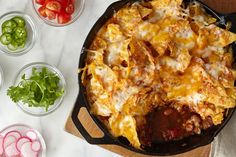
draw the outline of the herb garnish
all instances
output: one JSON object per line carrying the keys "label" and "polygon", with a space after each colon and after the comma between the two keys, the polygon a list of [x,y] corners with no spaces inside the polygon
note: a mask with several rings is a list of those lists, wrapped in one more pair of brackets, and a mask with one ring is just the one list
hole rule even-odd
{"label": "herb garnish", "polygon": [[30,77],[31,78],[26,78],[26,77],[25,73],[21,78],[22,79],[20,83],[16,86],[12,86],[8,89],[7,94],[15,103],[22,101],[24,104],[28,104],[29,107],[45,107],[45,110],[48,111],[49,106],[53,105],[57,98],[61,97],[64,93],[64,89],[59,88],[59,83],[60,79],[56,74],[50,71],[45,67],[43,67],[40,71],[35,68],[32,68],[32,73]]}

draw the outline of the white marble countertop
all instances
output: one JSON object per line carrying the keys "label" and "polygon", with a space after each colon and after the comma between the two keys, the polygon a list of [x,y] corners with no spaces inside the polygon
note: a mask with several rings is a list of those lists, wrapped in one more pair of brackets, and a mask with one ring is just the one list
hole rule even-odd
{"label": "white marble countertop", "polygon": [[[0,0],[0,16],[8,12],[15,11],[22,11],[32,16],[36,22],[39,32],[39,37],[33,49],[25,55],[17,57],[13,57],[0,53],[0,64],[4,72],[4,84],[0,91],[0,130],[9,125],[17,123],[23,123],[31,126],[38,130],[44,137],[47,147],[47,157],[73,157],[77,156],[84,157],[118,157],[118,155],[101,148],[97,146],[91,145],[84,141],[64,131],[64,127],[67,119],[72,109],[78,93],[77,70],[80,52],[83,43],[89,31],[96,21],[110,4],[117,0],[85,0],[85,8],[82,14],[77,21],[70,25],[65,27],[53,27],[46,24],[40,19],[34,11],[32,5],[31,0]],[[30,63],[39,62],[46,62],[56,67],[61,71],[65,78],[67,83],[66,91],[67,91],[66,95],[62,104],[56,111],[49,115],[44,117],[34,117],[26,114],[15,105],[6,94],[8,87],[12,85],[14,77],[23,66]],[[234,130],[233,119],[231,122],[218,137],[214,145],[219,146],[219,140],[224,151],[219,151],[218,147],[214,147],[213,150],[217,149],[218,151],[213,153],[212,156],[217,157],[228,156],[229,151],[235,157],[235,153],[234,149],[228,149],[230,145],[235,144],[235,138],[227,137],[228,132],[233,135],[230,131]],[[236,118],[235,114],[232,119]],[[233,139],[229,142],[229,138]]]}
{"label": "white marble countertop", "polygon": [[[39,19],[33,9],[31,0],[0,0],[0,16],[11,11],[22,11],[32,16],[36,22],[39,30],[39,37],[36,44],[31,51],[24,55],[17,57],[13,57],[0,53],[0,65],[2,66],[4,73],[4,84],[0,92],[0,130],[9,125],[16,123],[23,123],[31,126],[39,130],[44,137],[47,147],[47,157],[73,157],[77,156],[84,157],[112,157],[119,156],[96,146],[90,145],[84,141],[64,131],[64,126],[71,111],[78,92],[77,75],[77,70],[80,52],[83,43],[89,31],[95,22],[102,14],[105,10],[114,0],[86,0],[84,11],[78,20],[69,26],[58,28],[49,26]],[[46,62],[57,67],[63,74],[67,83],[66,89],[67,93],[61,106],[56,111],[49,115],[44,117],[34,117],[26,114],[15,105],[6,94],[7,88],[12,85],[13,80],[20,68],[29,63],[39,61]]]}

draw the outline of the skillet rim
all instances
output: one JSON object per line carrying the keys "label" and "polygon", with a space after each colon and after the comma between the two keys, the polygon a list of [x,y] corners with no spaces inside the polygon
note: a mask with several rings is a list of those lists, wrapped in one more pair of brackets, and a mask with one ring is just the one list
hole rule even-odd
{"label": "skillet rim", "polygon": [[[188,148],[174,152],[169,153],[151,152],[134,148],[130,145],[125,144],[119,141],[118,138],[112,136],[106,127],[99,119],[96,115],[90,113],[90,106],[87,100],[86,96],[86,92],[85,88],[82,84],[81,79],[81,72],[79,75],[78,73],[79,93],[72,114],[72,119],[75,125],[80,132],[81,132],[81,127],[79,127],[77,115],[81,107],[85,107],[91,117],[97,126],[101,129],[104,134],[104,141],[100,143],[98,141],[93,143],[92,139],[88,140],[88,135],[85,134],[83,135],[87,142],[91,144],[111,144],[118,145],[131,151],[147,155],[157,155],[161,156],[174,155],[184,153],[199,147],[204,146],[212,142],[217,134],[221,131],[231,118],[236,109],[236,108],[231,109],[229,110],[229,114],[225,117],[223,122],[218,126],[216,131],[214,131],[210,139],[206,140],[208,141],[203,140],[203,142],[188,147]],[[136,2],[141,0],[121,0],[113,3],[109,6],[103,14],[96,22],[90,30],[90,31],[86,38],[81,51],[80,59],[79,64],[79,68],[83,68],[85,66],[86,54],[87,56],[86,48],[88,48],[89,47],[97,32],[103,25],[102,23],[106,22],[107,20],[111,18],[115,10],[118,10],[127,4]],[[204,9],[214,15],[220,22],[224,23],[228,15],[229,14],[222,14],[215,11],[209,7],[204,3],[198,0],[194,0],[201,4]],[[193,1],[191,0],[183,0],[184,3],[187,3]],[[236,25],[232,25],[232,29],[236,30]],[[204,136],[203,136],[199,138],[204,138]],[[235,49],[234,52],[236,52]],[[181,141],[183,140],[178,140]]]}

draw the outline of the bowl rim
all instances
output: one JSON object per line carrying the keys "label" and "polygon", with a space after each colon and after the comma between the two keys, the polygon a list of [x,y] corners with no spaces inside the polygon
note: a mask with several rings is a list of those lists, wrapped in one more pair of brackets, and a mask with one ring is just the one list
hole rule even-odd
{"label": "bowl rim", "polygon": [[[50,26],[57,27],[62,27],[67,26],[75,22],[82,14],[84,10],[85,6],[85,4],[86,0],[77,0],[82,2],[81,3],[81,4],[79,8],[78,8],[79,10],[77,14],[67,23],[63,24],[56,23],[51,21],[52,20],[49,20],[44,17],[42,17],[38,11],[36,6],[41,4],[37,4],[35,1],[35,0],[30,1],[32,2],[32,6],[35,13],[36,13],[40,20],[43,20],[43,22]],[[74,14],[73,12],[72,16]]]}
{"label": "bowl rim", "polygon": [[0,85],[0,91],[2,87],[3,87],[5,79],[4,81],[4,71],[2,67],[2,65],[0,65],[0,82],[1,80]]}
{"label": "bowl rim", "polygon": [[32,30],[32,35],[31,44],[27,47],[26,47],[19,51],[11,51],[6,48],[4,49],[1,48],[0,51],[1,52],[9,56],[20,56],[25,54],[29,52],[34,46],[38,38],[38,28],[35,21],[34,20],[32,16],[24,12],[18,11],[11,11],[6,13],[1,16],[0,15],[0,20],[2,20],[2,19],[12,15],[12,14],[16,14],[16,16],[20,16],[24,18],[25,22],[26,20]]}
{"label": "bowl rim", "polygon": [[42,135],[38,130],[26,124],[20,123],[15,123],[10,125],[9,125],[0,130],[0,134],[1,134],[8,129],[12,128],[13,127],[24,127],[30,129],[28,130],[33,130],[39,137],[40,144],[43,146],[41,147],[45,149],[42,150],[42,156],[40,157],[46,157],[46,153],[47,149],[46,143],[43,136]]}
{"label": "bowl rim", "polygon": [[[29,69],[30,67],[32,71],[32,68],[37,66],[38,67],[45,67],[50,71],[54,73],[60,78],[60,82],[62,83],[62,88],[64,88],[64,94],[59,98],[56,101],[58,100],[58,101],[55,105],[55,101],[54,103],[53,106],[56,106],[50,110],[46,111],[48,112],[38,113],[33,113],[29,112],[22,107],[20,106],[21,102],[16,103],[19,108],[24,112],[28,114],[33,116],[40,117],[48,115],[56,111],[61,105],[64,100],[64,98],[66,94],[66,81],[62,73],[55,67],[47,63],[43,62],[34,62],[27,64],[20,69],[15,76],[13,83],[13,86],[17,85],[18,80],[24,72],[24,71]],[[23,103],[22,105],[28,105]]]}

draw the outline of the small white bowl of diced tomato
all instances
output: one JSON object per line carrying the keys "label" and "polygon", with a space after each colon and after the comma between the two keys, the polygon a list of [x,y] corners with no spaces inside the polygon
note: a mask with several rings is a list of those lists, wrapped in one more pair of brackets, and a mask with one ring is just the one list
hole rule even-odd
{"label": "small white bowl of diced tomato", "polygon": [[65,26],[70,24],[74,22],[81,14],[83,10],[84,4],[84,0],[32,0],[34,9],[40,18],[46,23],[53,26]]}

